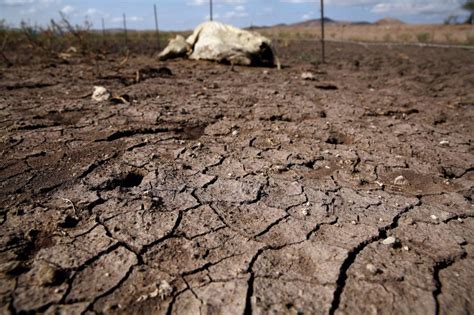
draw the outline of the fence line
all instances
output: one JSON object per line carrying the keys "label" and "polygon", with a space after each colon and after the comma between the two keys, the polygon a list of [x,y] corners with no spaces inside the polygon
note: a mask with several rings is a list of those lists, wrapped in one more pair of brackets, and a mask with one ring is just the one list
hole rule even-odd
{"label": "fence line", "polygon": [[[473,49],[474,51],[474,46],[470,45],[460,45],[438,44],[419,43],[403,42],[375,42],[348,40],[325,39],[326,42],[338,43],[355,44],[363,46],[412,46],[416,47],[439,48],[445,48],[468,49]],[[295,41],[310,42],[314,43],[322,41],[321,40],[312,38],[313,39],[293,38],[291,39],[287,38],[272,36],[268,36],[274,41]]]}

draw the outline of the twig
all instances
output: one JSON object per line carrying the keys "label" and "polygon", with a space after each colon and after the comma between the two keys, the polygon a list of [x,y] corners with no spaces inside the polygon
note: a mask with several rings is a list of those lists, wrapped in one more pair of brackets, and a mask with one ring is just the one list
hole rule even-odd
{"label": "twig", "polygon": [[128,58],[130,58],[130,50],[127,49],[127,53],[125,57],[120,63],[118,67],[119,69],[128,62]]}
{"label": "twig", "polygon": [[72,206],[74,213],[76,217],[78,216],[77,213],[74,203],[69,199],[60,197],[62,198],[61,199],[67,202]]}
{"label": "twig", "polygon": [[1,44],[0,51],[0,55],[4,60],[7,65],[7,67],[10,66],[14,65],[13,64],[6,56],[3,51],[5,49],[8,37],[8,33],[5,33],[5,37],[3,39],[2,46]]}

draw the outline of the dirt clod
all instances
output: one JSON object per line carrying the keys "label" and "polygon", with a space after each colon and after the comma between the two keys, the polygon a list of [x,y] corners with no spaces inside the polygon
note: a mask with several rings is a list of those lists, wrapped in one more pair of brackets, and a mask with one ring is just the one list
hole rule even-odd
{"label": "dirt clod", "polygon": [[48,286],[57,285],[61,283],[64,279],[65,275],[64,272],[58,269],[57,268],[45,263],[43,263],[39,268],[36,274],[36,281],[38,285],[43,286]]}
{"label": "dirt clod", "polygon": [[97,102],[102,102],[108,100],[111,96],[110,92],[104,87],[102,86],[94,86],[93,94],[92,95],[92,99]]}
{"label": "dirt clod", "polygon": [[400,175],[401,176],[397,176],[394,180],[394,182],[393,180],[394,185],[401,186],[405,186],[409,185],[409,182],[404,176]]}

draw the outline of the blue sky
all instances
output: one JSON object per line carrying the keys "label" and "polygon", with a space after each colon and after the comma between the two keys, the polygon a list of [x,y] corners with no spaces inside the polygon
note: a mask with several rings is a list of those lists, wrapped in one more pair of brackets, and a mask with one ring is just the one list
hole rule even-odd
{"label": "blue sky", "polygon": [[[82,24],[86,18],[92,22],[94,28],[100,28],[102,17],[107,28],[116,28],[121,26],[122,14],[126,13],[128,27],[132,29],[154,29],[153,4],[157,4],[160,29],[168,30],[177,30],[192,29],[199,23],[207,19],[209,15],[209,0],[127,0],[0,0],[0,19],[5,19],[9,25],[16,26],[23,20],[32,24],[45,25],[53,18],[57,19],[61,10],[75,24]],[[442,23],[445,18],[450,15],[457,15],[466,16],[465,12],[459,9],[463,0],[325,0],[326,6],[326,16],[337,20],[354,21],[374,21],[386,17],[394,17],[410,23]],[[319,0],[214,0],[214,19],[242,27],[253,25],[271,25],[281,23],[292,23],[319,17]]]}

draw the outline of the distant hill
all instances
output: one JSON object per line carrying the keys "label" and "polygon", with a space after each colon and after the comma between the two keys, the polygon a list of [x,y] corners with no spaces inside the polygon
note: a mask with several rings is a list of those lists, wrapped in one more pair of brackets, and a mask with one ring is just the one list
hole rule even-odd
{"label": "distant hill", "polygon": [[[287,26],[302,27],[313,27],[320,26],[321,24],[321,19],[313,19],[309,20],[292,24],[291,24]],[[338,22],[329,18],[325,17],[323,21],[327,24],[334,24],[338,23]]]}
{"label": "distant hill", "polygon": [[[319,27],[321,24],[321,19],[313,19],[309,20],[292,24],[282,24],[276,25],[274,26],[285,27],[304,27],[308,28]],[[347,21],[339,21],[331,19],[331,18],[326,17],[324,18],[325,24],[329,25],[334,24],[355,25],[371,25],[372,23],[365,21],[353,21],[355,22]]]}
{"label": "distant hill", "polygon": [[405,24],[404,22],[398,19],[386,17],[386,18],[381,19],[375,22],[374,24],[377,25],[400,25]]}

